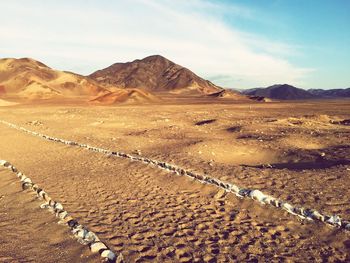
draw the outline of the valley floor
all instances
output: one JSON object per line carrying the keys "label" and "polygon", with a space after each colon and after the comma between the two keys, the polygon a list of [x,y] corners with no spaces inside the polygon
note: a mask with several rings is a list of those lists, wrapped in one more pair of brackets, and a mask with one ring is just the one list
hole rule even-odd
{"label": "valley floor", "polygon": [[[55,200],[59,200],[72,215],[94,232],[116,252],[122,254],[127,262],[239,262],[350,261],[350,233],[315,222],[305,222],[283,211],[262,205],[252,200],[242,200],[232,194],[226,194],[216,188],[139,163],[91,152],[75,147],[46,141],[0,124],[0,158],[9,161],[47,191]],[[350,101],[322,101],[257,103],[158,105],[104,107],[100,106],[63,106],[53,105],[0,107],[0,119],[49,135],[109,149],[132,153],[167,162],[244,187],[255,188],[291,203],[315,209],[350,220],[350,126],[341,124],[341,120],[350,119]],[[0,262],[95,262],[100,260],[72,238],[66,227],[58,225],[54,216],[39,208],[40,202],[21,188],[14,175],[0,168]]]}

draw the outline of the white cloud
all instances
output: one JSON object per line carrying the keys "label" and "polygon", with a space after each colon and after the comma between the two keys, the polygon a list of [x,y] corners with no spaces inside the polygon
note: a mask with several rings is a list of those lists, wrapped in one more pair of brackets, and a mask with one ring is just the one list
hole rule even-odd
{"label": "white cloud", "polygon": [[0,34],[4,37],[0,44],[1,56],[28,56],[38,59],[51,66],[64,70],[78,71],[78,73],[87,74],[116,62],[132,60],[154,54],[161,54],[177,63],[185,66],[202,76],[210,78],[218,84],[238,88],[245,88],[268,85],[275,83],[287,83],[299,85],[310,70],[296,67],[287,61],[288,55],[300,52],[299,48],[283,43],[278,43],[247,32],[242,32],[222,21],[220,15],[223,11],[254,20],[254,14],[247,8],[232,5],[225,6],[207,1],[180,1],[125,0],[116,2],[110,1],[63,1],[57,2],[47,1],[14,1],[0,3],[0,7],[4,15],[0,17]]}

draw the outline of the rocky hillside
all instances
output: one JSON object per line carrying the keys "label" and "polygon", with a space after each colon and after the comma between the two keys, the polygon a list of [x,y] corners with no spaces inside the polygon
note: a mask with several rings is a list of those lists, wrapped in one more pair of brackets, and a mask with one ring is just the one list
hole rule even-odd
{"label": "rocky hillside", "polygon": [[208,81],[201,78],[191,71],[159,55],[154,55],[143,59],[125,63],[116,63],[104,69],[97,71],[88,76],[99,82],[116,85],[121,88],[137,88],[153,92],[169,92],[183,94],[210,94],[219,92],[223,89]]}

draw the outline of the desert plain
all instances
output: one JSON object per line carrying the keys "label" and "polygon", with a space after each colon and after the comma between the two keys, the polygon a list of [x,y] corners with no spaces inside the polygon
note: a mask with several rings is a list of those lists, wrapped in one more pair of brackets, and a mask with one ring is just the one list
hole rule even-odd
{"label": "desert plain", "polygon": [[[265,193],[297,205],[318,210],[331,215],[336,214],[345,219],[350,220],[350,126],[341,120],[350,119],[350,100],[279,101],[266,103],[250,101],[204,99],[200,100],[178,100],[148,103],[110,106],[83,104],[37,104],[3,105],[0,109],[0,119],[40,133],[95,146],[164,161],[244,187],[258,189]],[[141,163],[92,152],[73,146],[47,141],[0,124],[0,158],[11,162],[45,190],[51,196],[62,203],[69,213],[94,232],[117,254],[122,254],[126,262],[350,262],[350,232],[318,222],[303,220],[282,210],[263,205],[253,200],[243,199],[212,186]],[[75,241],[67,227],[58,225],[55,216],[40,208],[41,201],[27,190],[23,191],[17,178],[7,170],[0,169],[0,262],[100,262],[99,255],[91,254],[88,248]]]}

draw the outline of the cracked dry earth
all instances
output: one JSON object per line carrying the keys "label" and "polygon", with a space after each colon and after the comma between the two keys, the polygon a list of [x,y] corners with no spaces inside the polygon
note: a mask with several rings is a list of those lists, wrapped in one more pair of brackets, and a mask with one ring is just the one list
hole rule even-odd
{"label": "cracked dry earth", "polygon": [[[0,158],[11,162],[62,204],[81,223],[93,231],[117,253],[122,253],[126,262],[348,262],[350,258],[350,234],[319,223],[301,221],[296,217],[274,208],[263,206],[253,200],[242,200],[231,194],[226,194],[216,188],[142,164],[47,141],[1,125]],[[331,124],[332,120],[350,119],[350,101],[332,102],[311,102],[258,104],[169,105],[104,107],[78,107],[53,105],[4,107],[0,109],[0,118],[32,130],[54,136],[115,150],[138,153],[151,158],[162,160],[246,187],[252,187],[293,203],[350,218],[350,164],[350,126]],[[0,262],[98,262],[99,258],[90,254],[88,249],[76,242],[65,227],[58,225],[53,215],[39,208],[40,202],[21,188],[14,175],[6,171],[0,171],[0,234]],[[20,250],[21,245],[29,250]]]}

